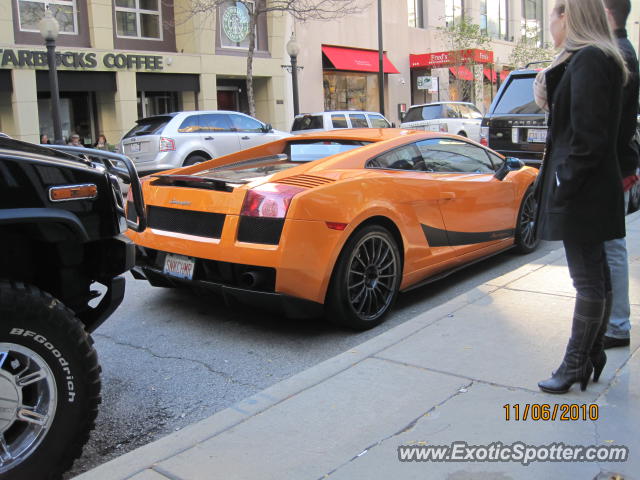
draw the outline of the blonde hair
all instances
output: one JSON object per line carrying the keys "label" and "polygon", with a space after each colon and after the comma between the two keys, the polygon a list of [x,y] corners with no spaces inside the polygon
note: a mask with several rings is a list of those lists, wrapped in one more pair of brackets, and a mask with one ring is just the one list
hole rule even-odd
{"label": "blonde hair", "polygon": [[554,65],[563,62],[572,54],[585,47],[594,46],[598,48],[618,64],[622,72],[623,84],[627,83],[629,72],[623,57],[619,49],[608,22],[604,5],[602,0],[557,0],[554,9],[559,14],[565,13],[566,23],[566,38],[562,50],[554,61]]}

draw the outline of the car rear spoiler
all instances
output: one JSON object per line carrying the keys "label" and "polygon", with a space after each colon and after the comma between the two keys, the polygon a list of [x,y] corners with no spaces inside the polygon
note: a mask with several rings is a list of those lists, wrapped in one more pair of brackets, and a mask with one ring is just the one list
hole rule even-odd
{"label": "car rear spoiler", "polygon": [[121,179],[124,183],[129,184],[138,218],[137,223],[127,218],[123,202],[117,201],[116,206],[117,210],[125,216],[128,228],[138,232],[143,232],[146,228],[147,224],[146,213],[141,184],[134,165],[130,158],[124,155],[97,149],[64,145],[52,145],[51,148],[60,151],[77,156],[88,156],[101,162],[105,167],[109,173]]}

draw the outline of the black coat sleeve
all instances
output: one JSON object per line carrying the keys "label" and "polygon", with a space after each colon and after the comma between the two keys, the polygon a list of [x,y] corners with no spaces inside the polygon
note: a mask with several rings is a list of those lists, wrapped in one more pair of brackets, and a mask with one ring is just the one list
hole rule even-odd
{"label": "black coat sleeve", "polygon": [[618,108],[615,104],[617,96],[611,93],[621,90],[621,72],[616,72],[616,66],[613,60],[608,58],[601,50],[595,47],[586,47],[575,54],[570,65],[570,103],[569,124],[567,128],[571,129],[570,147],[566,161],[558,167],[557,174],[558,187],[556,195],[559,200],[570,200],[581,188],[600,163],[606,160],[608,153],[608,146],[612,144],[611,139],[607,138],[608,125],[612,122],[618,122],[617,114]]}

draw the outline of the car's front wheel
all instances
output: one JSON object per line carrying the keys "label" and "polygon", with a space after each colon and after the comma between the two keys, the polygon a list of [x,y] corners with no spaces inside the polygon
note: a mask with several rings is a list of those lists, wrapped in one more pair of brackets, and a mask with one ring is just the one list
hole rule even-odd
{"label": "car's front wheel", "polygon": [[371,329],[381,323],[396,299],[402,275],[402,258],[396,241],[391,233],[385,228],[379,225],[368,225],[355,232],[347,241],[338,259],[327,295],[327,318],[335,323],[359,330]]}
{"label": "car's front wheel", "polygon": [[91,339],[73,313],[57,300],[35,287],[16,282],[0,281],[0,478],[5,479],[53,480],[60,477],[80,454],[94,424],[100,399],[100,368]]}

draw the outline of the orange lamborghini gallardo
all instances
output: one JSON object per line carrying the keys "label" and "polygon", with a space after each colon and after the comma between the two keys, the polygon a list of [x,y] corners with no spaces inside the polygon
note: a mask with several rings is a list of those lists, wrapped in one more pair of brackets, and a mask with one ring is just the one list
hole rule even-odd
{"label": "orange lamborghini gallardo", "polygon": [[[399,292],[417,287],[482,258],[513,248],[525,253],[537,248],[534,224],[535,202],[531,189],[538,171],[459,136],[399,129],[353,129],[291,137],[184,168],[164,172],[142,179],[149,228],[142,233],[128,233],[138,246],[138,261],[133,275],[156,286],[185,286],[219,293],[224,296],[283,310],[287,315],[297,317],[325,315],[332,321],[361,330],[380,324]],[[127,214],[133,220],[138,215],[130,201]]]}

